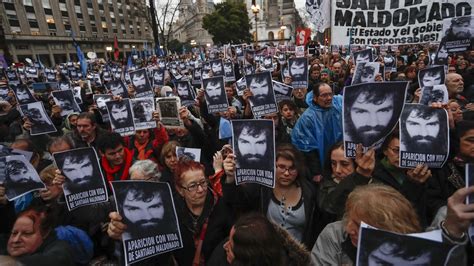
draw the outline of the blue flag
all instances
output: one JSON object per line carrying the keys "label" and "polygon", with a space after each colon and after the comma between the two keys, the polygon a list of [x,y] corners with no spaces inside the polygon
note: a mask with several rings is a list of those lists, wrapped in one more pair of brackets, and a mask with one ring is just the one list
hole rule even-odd
{"label": "blue flag", "polygon": [[132,59],[131,56],[128,56],[127,67],[127,69],[130,69],[133,65]]}
{"label": "blue flag", "polygon": [[77,42],[74,37],[74,33],[72,31],[73,45],[76,49],[77,56],[80,63],[82,75],[85,77],[87,74],[88,64],[81,49],[80,48],[79,44]]}

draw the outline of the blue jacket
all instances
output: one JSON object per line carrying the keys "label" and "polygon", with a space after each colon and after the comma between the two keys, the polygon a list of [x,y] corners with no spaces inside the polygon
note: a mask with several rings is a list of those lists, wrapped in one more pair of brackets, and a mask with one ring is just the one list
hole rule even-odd
{"label": "blue jacket", "polygon": [[326,153],[332,145],[342,140],[343,135],[342,122],[342,95],[334,95],[331,108],[323,108],[313,103],[313,93],[309,92],[306,96],[306,101],[309,107],[298,120],[292,131],[291,136],[292,142],[295,147],[304,152],[309,152],[318,149],[321,166],[323,166]]}

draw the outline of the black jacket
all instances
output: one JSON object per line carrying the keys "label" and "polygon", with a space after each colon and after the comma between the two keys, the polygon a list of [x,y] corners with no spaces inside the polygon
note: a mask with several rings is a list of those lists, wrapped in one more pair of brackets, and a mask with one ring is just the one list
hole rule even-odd
{"label": "black jacket", "polygon": [[[225,192],[223,198],[218,198],[217,203],[210,189],[208,191],[205,202],[205,205],[201,215],[197,220],[196,226],[194,226],[194,219],[186,204],[182,198],[177,198],[175,202],[183,244],[183,248],[175,251],[174,256],[179,265],[187,266],[192,264],[195,253],[194,234],[199,236],[206,220],[208,220],[207,230],[203,240],[201,253],[204,257],[204,262],[208,261],[215,247],[227,237],[234,222],[233,215],[225,199]],[[225,186],[235,186],[232,184],[228,185],[222,185]]]}

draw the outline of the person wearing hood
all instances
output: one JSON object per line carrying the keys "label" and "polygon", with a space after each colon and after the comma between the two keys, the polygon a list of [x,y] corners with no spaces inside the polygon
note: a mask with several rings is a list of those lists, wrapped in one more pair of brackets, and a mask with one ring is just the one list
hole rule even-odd
{"label": "person wearing hood", "polygon": [[324,156],[332,145],[342,140],[342,95],[335,95],[331,87],[326,83],[320,83],[312,87],[312,91],[306,96],[306,101],[309,107],[300,117],[292,130],[291,137],[293,145],[305,154],[307,165],[312,167],[310,169],[312,176],[318,180],[317,176],[321,175]]}
{"label": "person wearing hood", "polygon": [[72,131],[75,130],[77,123],[77,119],[79,115],[79,113],[75,112],[68,114],[64,121],[64,125],[62,129],[63,133],[63,134],[67,134]]}

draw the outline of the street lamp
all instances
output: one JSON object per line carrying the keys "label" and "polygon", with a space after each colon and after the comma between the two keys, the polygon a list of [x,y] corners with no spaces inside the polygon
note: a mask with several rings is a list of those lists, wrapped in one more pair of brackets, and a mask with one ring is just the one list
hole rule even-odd
{"label": "street lamp", "polygon": [[108,58],[106,59],[111,58],[112,58],[112,55],[111,57],[110,52],[112,52],[112,47],[110,46],[106,46],[106,49],[107,53],[106,53]]}
{"label": "street lamp", "polygon": [[255,46],[259,45],[258,44],[258,26],[257,24],[258,20],[258,16],[257,16],[260,10],[260,6],[257,4],[251,6],[251,9],[254,14],[255,20]]}

